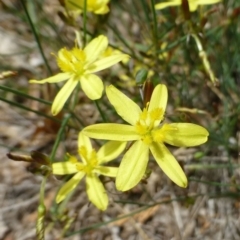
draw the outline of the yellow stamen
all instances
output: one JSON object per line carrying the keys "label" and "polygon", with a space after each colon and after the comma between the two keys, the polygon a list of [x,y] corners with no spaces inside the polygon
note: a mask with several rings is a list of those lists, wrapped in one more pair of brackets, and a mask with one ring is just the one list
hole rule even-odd
{"label": "yellow stamen", "polygon": [[162,137],[157,137],[155,132],[154,134],[154,130],[163,118],[163,110],[160,108],[153,109],[153,110],[149,112],[148,113],[147,108],[144,108],[143,112],[140,114],[139,119],[140,120],[135,124],[136,132],[140,135],[143,142],[149,145],[154,141],[157,141],[161,139],[162,142]]}

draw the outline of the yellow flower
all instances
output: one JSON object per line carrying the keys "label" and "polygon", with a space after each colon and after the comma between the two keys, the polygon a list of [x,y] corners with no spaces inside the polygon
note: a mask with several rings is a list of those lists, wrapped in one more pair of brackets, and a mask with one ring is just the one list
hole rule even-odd
{"label": "yellow flower", "polygon": [[[221,0],[188,0],[189,8],[191,12],[196,11],[199,4],[200,5],[208,5],[217,3],[223,1]],[[168,1],[156,4],[155,7],[156,11],[157,10],[172,6],[177,6],[182,4],[182,0],[170,0]]]}
{"label": "yellow flower", "polygon": [[116,179],[116,186],[118,190],[125,191],[130,189],[137,185],[142,178],[145,172],[149,158],[149,149],[160,167],[171,180],[181,187],[187,187],[187,179],[182,169],[174,157],[163,143],[166,143],[174,146],[183,147],[196,146],[206,142],[208,137],[208,131],[201,126],[189,123],[182,123],[160,124],[164,118],[164,114],[168,97],[166,85],[158,84],[154,90],[151,99],[146,108],[142,111],[138,105],[117,89],[111,85],[107,87],[106,92],[109,100],[116,110],[119,115],[131,125],[121,124],[98,124],[89,126],[83,129],[83,134],[93,138],[124,141],[135,141],[128,151],[123,156]]}
{"label": "yellow flower", "polygon": [[[109,12],[109,9],[108,4],[110,0],[87,0],[87,11],[92,12],[96,14],[105,14]],[[84,8],[84,0],[65,0],[65,4],[67,9],[71,11],[76,11],[80,13],[83,12]]]}
{"label": "yellow flower", "polygon": [[67,162],[52,163],[53,174],[60,175],[75,174],[69,181],[62,186],[58,193],[56,198],[56,202],[58,203],[65,199],[70,192],[74,190],[84,176],[86,176],[86,189],[89,200],[98,208],[101,210],[106,210],[108,203],[108,197],[105,189],[98,176],[101,175],[112,177],[116,177],[118,168],[114,167],[101,166],[119,156],[124,149],[127,143],[116,141],[111,141],[107,143],[100,148],[98,152],[93,149],[89,138],[80,132],[78,139],[78,143],[79,155],[81,156],[82,162],[79,162],[75,156],[71,156]]}
{"label": "yellow flower", "polygon": [[75,47],[71,50],[67,50],[66,48],[61,49],[58,53],[57,62],[59,67],[62,71],[62,73],[59,73],[54,76],[39,81],[37,80],[30,80],[30,83],[36,83],[40,84],[49,83],[55,83],[68,80],[56,96],[53,102],[51,111],[54,116],[59,113],[70,95],[78,84],[79,82],[82,89],[88,97],[92,100],[98,99],[102,96],[103,88],[103,82],[95,73],[102,70],[107,68],[125,59],[129,55],[123,54],[114,54],[110,56],[103,58],[102,53],[106,50],[108,45],[108,41],[107,37],[101,35],[94,39],[83,49]]}

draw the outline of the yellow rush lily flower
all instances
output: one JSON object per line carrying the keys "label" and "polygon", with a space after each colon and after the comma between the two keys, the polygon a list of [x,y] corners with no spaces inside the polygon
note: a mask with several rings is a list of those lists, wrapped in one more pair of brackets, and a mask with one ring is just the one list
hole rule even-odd
{"label": "yellow rush lily flower", "polygon": [[170,179],[180,187],[187,187],[187,179],[182,169],[174,157],[163,143],[166,143],[174,146],[183,147],[197,146],[206,142],[209,134],[207,130],[199,125],[188,123],[181,123],[159,124],[163,121],[168,97],[167,89],[165,85],[159,84],[155,88],[152,94],[151,99],[146,108],[141,110],[139,106],[113,86],[111,85],[106,89],[106,93],[109,100],[116,110],[119,115],[131,125],[121,124],[99,124],[91,125],[83,129],[83,133],[91,138],[124,141],[135,141],[130,148],[125,154],[122,159],[116,179],[116,186],[118,190],[126,191],[137,185],[142,178],[146,170],[149,157],[149,149],[160,167]]}
{"label": "yellow rush lily flower", "polygon": [[[191,12],[192,12],[197,10],[198,5],[208,5],[217,3],[223,1],[221,0],[188,0],[189,8]],[[177,6],[182,4],[182,0],[170,0],[168,1],[156,4],[155,5],[155,9],[158,10],[166,8],[166,7]]]}
{"label": "yellow rush lily flower", "polygon": [[107,37],[101,35],[94,39],[83,49],[75,47],[71,50],[67,50],[66,48],[63,48],[58,52],[57,61],[59,67],[62,71],[62,73],[59,73],[54,76],[39,81],[37,80],[31,80],[28,82],[42,84],[47,83],[55,83],[64,81],[68,80],[58,93],[55,98],[53,102],[51,110],[53,115],[55,115],[59,113],[70,95],[78,84],[79,82],[82,89],[88,97],[92,100],[99,99],[102,95],[103,90],[104,86],[102,81],[95,73],[112,66],[117,63],[125,59],[129,55],[123,54],[113,54],[107,57],[102,57],[103,52],[107,49],[108,43]]}
{"label": "yellow rush lily flower", "polygon": [[[96,14],[105,14],[109,12],[109,9],[108,4],[110,0],[87,0],[87,11],[92,12]],[[78,11],[79,13],[83,12],[84,6],[84,0],[65,0],[65,4],[67,9],[71,11]]]}
{"label": "yellow rush lily flower", "polygon": [[69,160],[65,162],[52,163],[53,174],[60,175],[75,174],[69,181],[62,186],[58,193],[56,198],[56,202],[58,203],[65,199],[68,194],[75,189],[84,176],[86,176],[86,189],[89,200],[98,208],[101,210],[106,210],[108,203],[108,197],[105,189],[103,185],[98,176],[102,175],[110,177],[116,177],[118,169],[117,167],[108,167],[103,165],[119,156],[125,148],[126,144],[125,142],[114,141],[110,141],[101,147],[98,152],[93,149],[89,138],[80,132],[78,138],[78,144],[79,154],[81,158],[82,162],[79,162],[75,156],[69,156]]}

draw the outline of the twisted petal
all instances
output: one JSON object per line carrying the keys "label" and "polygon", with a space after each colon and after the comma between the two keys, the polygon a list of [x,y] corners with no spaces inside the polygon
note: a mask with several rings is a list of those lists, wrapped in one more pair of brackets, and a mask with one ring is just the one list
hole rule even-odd
{"label": "twisted petal", "polygon": [[141,141],[136,141],[130,148],[126,153],[123,158],[120,165],[116,180],[116,188],[121,191],[126,191],[132,188],[138,184],[142,178],[146,170],[147,165],[149,157],[148,155],[149,151],[149,147]]}
{"label": "twisted petal", "polygon": [[93,171],[96,173],[100,175],[102,175],[110,177],[115,177],[117,176],[118,168],[116,167],[109,167],[103,166],[99,166]]}
{"label": "twisted petal", "polygon": [[204,143],[207,141],[209,133],[206,129],[198,125],[189,123],[174,123],[170,124],[166,124],[162,127],[163,131],[164,141],[165,142],[171,145],[181,147],[185,147],[196,146]]}
{"label": "twisted petal", "polygon": [[103,211],[106,210],[108,203],[108,197],[105,189],[102,183],[97,176],[93,175],[90,175],[86,177],[86,189],[89,200],[99,209]]}
{"label": "twisted petal", "polygon": [[107,57],[104,58],[94,62],[91,66],[89,66],[91,74],[102,70],[112,66],[121,61],[125,59],[129,58],[129,56],[125,54],[114,54],[114,55]]}
{"label": "twisted petal", "polygon": [[90,64],[96,60],[106,49],[108,45],[108,41],[107,37],[101,35],[96,38],[93,39],[84,49],[84,51],[86,55],[86,61]]}
{"label": "twisted petal", "polygon": [[58,193],[56,198],[56,202],[59,203],[66,198],[66,197],[70,192],[74,190],[84,176],[86,174],[83,172],[79,172],[73,176],[69,181],[62,186]]}
{"label": "twisted petal", "polygon": [[106,88],[106,93],[109,100],[114,107],[118,114],[126,121],[130,124],[133,125],[135,125],[139,118],[139,116],[142,112],[142,111],[138,105],[112,85],[111,85]]}
{"label": "twisted petal", "polygon": [[164,145],[164,144],[154,142],[150,147],[150,149],[153,155],[160,167],[169,178],[175,183],[179,186],[185,188],[187,187],[188,182],[184,172],[174,157]]}
{"label": "twisted petal", "polygon": [[92,99],[90,100],[95,100],[101,98],[104,86],[102,80],[97,76],[93,74],[89,74],[87,75],[81,76],[80,81],[83,92],[84,91],[88,98]]}
{"label": "twisted petal", "polygon": [[97,153],[98,161],[99,159],[99,164],[105,163],[110,161],[116,158],[122,153],[126,146],[126,142],[114,141],[109,141],[101,147]]}
{"label": "twisted petal", "polygon": [[75,78],[70,78],[61,89],[56,96],[53,102],[52,106],[51,111],[53,115],[57,115],[60,112],[64,105],[67,100],[79,82],[74,79]]}
{"label": "twisted petal", "polygon": [[68,73],[59,73],[51,77],[41,80],[31,80],[28,82],[33,83],[41,84],[48,83],[55,83],[59,82],[64,81],[70,78],[72,76]]}
{"label": "twisted petal", "polygon": [[135,127],[129,125],[119,124],[94,124],[96,125],[91,125],[87,127],[82,130],[83,134],[84,134],[91,138],[108,140],[119,141],[131,141],[140,139],[140,135],[136,133],[135,128]]}
{"label": "twisted petal", "polygon": [[148,109],[148,111],[155,110],[153,109],[160,108],[165,112],[166,107],[168,98],[168,94],[166,86],[162,84],[158,84],[154,89],[154,90],[152,94]]}
{"label": "twisted petal", "polygon": [[79,132],[78,139],[78,148],[79,150],[81,146],[85,146],[87,150],[87,151],[91,152],[92,150],[92,145],[90,140],[89,137],[88,137],[81,132]]}
{"label": "twisted petal", "polygon": [[52,164],[53,174],[60,175],[72,174],[77,172],[76,166],[70,162],[57,162],[59,163],[54,163]]}

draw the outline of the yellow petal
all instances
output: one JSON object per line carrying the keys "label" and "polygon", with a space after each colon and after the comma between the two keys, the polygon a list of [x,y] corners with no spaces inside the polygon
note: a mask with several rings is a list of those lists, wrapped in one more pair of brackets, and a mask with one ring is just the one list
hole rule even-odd
{"label": "yellow petal", "polygon": [[169,1],[161,3],[155,4],[155,9],[158,10],[166,8],[166,7],[175,6],[181,5],[181,0],[172,0],[174,1]]}
{"label": "yellow petal", "polygon": [[96,38],[95,38],[84,48],[84,52],[85,52],[87,58],[86,60],[88,64],[90,64],[95,61],[97,60],[97,58],[101,56],[101,55],[106,49],[108,45],[108,41],[107,37],[101,35]]}
{"label": "yellow petal", "polygon": [[62,109],[65,103],[79,82],[72,78],[68,80],[58,93],[55,98],[52,105],[51,111],[53,115],[57,115]]}
{"label": "yellow petal", "polygon": [[55,83],[67,80],[69,78],[70,78],[71,75],[68,73],[60,73],[58,74],[57,74],[48,78],[41,80],[29,80],[29,83],[35,83],[39,84],[50,83]]}
{"label": "yellow petal", "polygon": [[196,146],[204,143],[207,141],[209,133],[206,129],[198,125],[189,123],[173,123],[171,124],[166,124],[162,127],[164,139],[163,141],[171,145],[181,147],[185,147]]}
{"label": "yellow petal", "polygon": [[[205,5],[212,4],[223,1],[221,0],[188,0],[189,6],[191,12],[196,11],[196,10],[199,4],[200,5]],[[177,6],[182,4],[181,0],[171,0],[173,1],[162,2],[164,3],[159,3],[155,5],[155,9],[158,10],[168,7],[173,6]]]}
{"label": "yellow petal", "polygon": [[142,111],[139,106],[124,94],[112,85],[111,85],[106,88],[106,93],[109,100],[114,107],[117,112],[124,120],[132,125],[135,125],[138,120],[140,115],[142,112]]}
{"label": "yellow petal", "polygon": [[183,171],[181,167],[178,163],[174,157],[164,145],[164,144],[154,142],[150,147],[150,149],[153,155],[160,167],[167,176],[175,183],[179,186],[185,188],[187,187],[188,182],[184,172]]}
{"label": "yellow petal", "polygon": [[[222,2],[222,0],[196,0],[197,4],[200,5],[205,5],[214,4],[220,2]],[[192,0],[190,0],[190,3],[194,1]]]}
{"label": "yellow petal", "polygon": [[86,174],[83,172],[79,172],[73,176],[70,180],[61,187],[58,193],[56,198],[56,202],[59,203],[66,198],[66,197],[70,192],[74,190],[84,176]]}
{"label": "yellow petal", "polygon": [[109,10],[109,9],[107,5],[109,2],[109,0],[95,0],[93,1],[88,1],[88,9],[89,11],[93,11],[96,14],[105,14],[110,11]]}
{"label": "yellow petal", "polygon": [[80,81],[82,89],[89,99],[94,100],[101,98],[104,86],[102,80],[97,76],[93,74],[88,74],[90,75],[85,75],[80,78]]}
{"label": "yellow petal", "polygon": [[106,4],[105,6],[103,6],[100,8],[94,11],[95,14],[105,14],[109,12],[109,8]]}
{"label": "yellow petal", "polygon": [[91,152],[92,150],[92,145],[90,140],[89,137],[88,137],[81,132],[79,132],[78,139],[78,149],[82,148],[81,147],[81,146],[85,146],[87,150],[87,151]]}
{"label": "yellow petal", "polygon": [[57,163],[53,163],[52,166],[53,174],[60,175],[72,174],[77,172],[76,166],[70,162],[59,162]]}
{"label": "yellow petal", "polygon": [[[110,11],[107,5],[109,1],[110,0],[88,0],[87,3],[87,10],[88,12],[92,12],[96,14],[105,14]],[[66,9],[67,8],[70,10],[74,10],[74,12],[78,11],[79,13],[84,7],[84,0],[65,0]]]}
{"label": "yellow petal", "polygon": [[153,109],[160,108],[165,112],[166,107],[168,98],[168,94],[166,86],[162,84],[158,84],[154,89],[154,90],[152,94],[148,109],[148,111],[155,110]]}
{"label": "yellow petal", "polygon": [[111,177],[115,177],[117,176],[118,168],[116,167],[110,167],[102,166],[98,166],[98,167],[94,169],[94,172],[100,175],[108,176]]}
{"label": "yellow petal", "polygon": [[67,9],[72,10],[77,10],[82,7],[81,6],[80,4],[79,6],[79,0],[64,0],[65,5]]}
{"label": "yellow petal", "polygon": [[129,125],[119,124],[94,124],[96,125],[91,125],[87,127],[82,130],[83,134],[84,134],[91,138],[107,140],[120,141],[131,141],[140,139],[140,135],[136,133],[135,128],[135,127]]}
{"label": "yellow petal", "polygon": [[127,59],[125,58],[129,58],[129,56],[125,54],[113,54],[112,56],[106,57],[97,61],[96,61],[90,66],[89,67],[89,71],[92,73],[94,73],[102,70],[112,66],[121,61]]}
{"label": "yellow petal", "polygon": [[189,8],[190,12],[193,12],[197,10],[198,6],[198,4],[196,3],[189,3]]}
{"label": "yellow petal", "polygon": [[97,176],[96,177],[95,174],[86,177],[86,189],[89,200],[99,209],[103,211],[106,210],[108,203],[108,197],[105,189],[102,183]]}
{"label": "yellow petal", "polygon": [[141,180],[146,170],[147,165],[149,157],[148,155],[149,153],[149,147],[141,141],[136,141],[130,148],[126,153],[123,158],[120,164],[119,169],[116,180],[116,188],[121,191],[126,191],[136,186]]}
{"label": "yellow petal", "polygon": [[98,161],[99,159],[99,164],[100,164],[111,161],[112,160],[116,158],[122,153],[126,146],[126,142],[114,141],[109,141],[101,147],[97,153]]}

